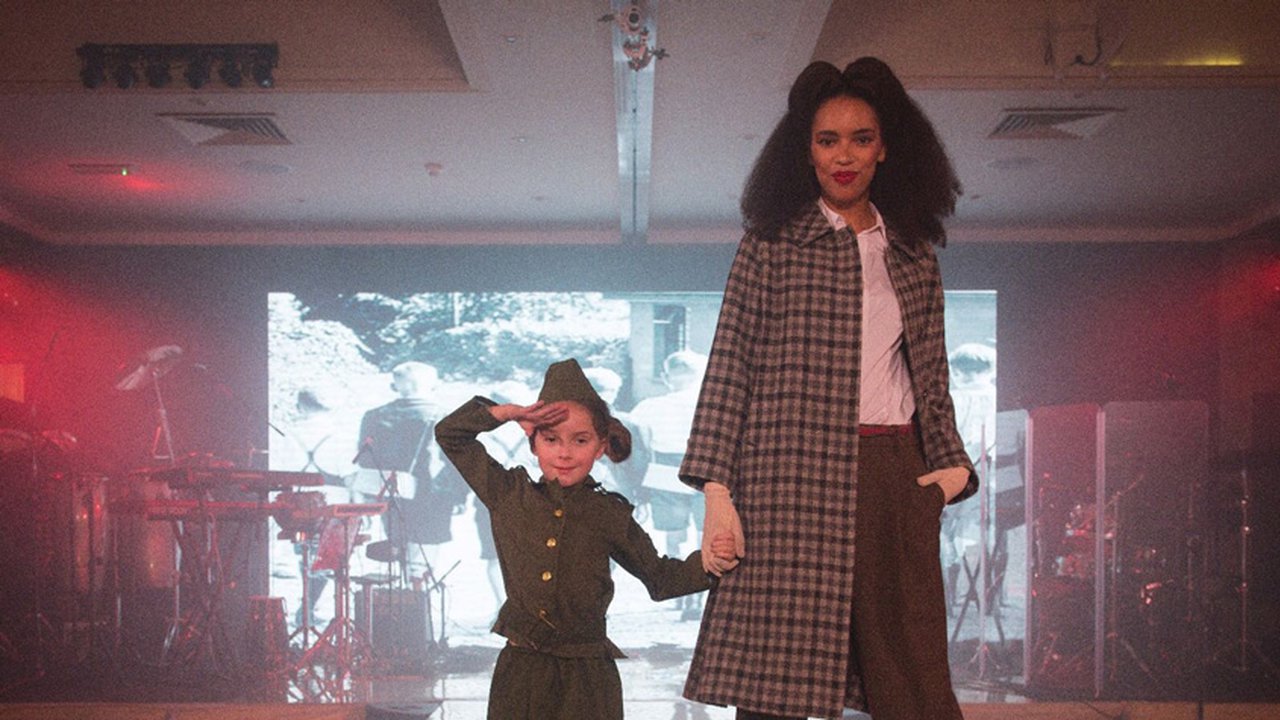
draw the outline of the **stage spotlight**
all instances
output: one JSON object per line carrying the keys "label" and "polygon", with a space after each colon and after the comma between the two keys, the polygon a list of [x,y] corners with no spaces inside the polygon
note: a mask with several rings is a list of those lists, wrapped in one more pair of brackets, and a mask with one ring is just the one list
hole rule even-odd
{"label": "stage spotlight", "polygon": [[218,72],[219,76],[225,85],[232,88],[237,88],[241,86],[243,81],[243,75],[238,61],[232,57],[227,57],[221,63]]}
{"label": "stage spotlight", "polygon": [[256,85],[262,88],[272,88],[274,85],[273,70],[272,65],[268,60],[262,59],[254,60],[251,70],[251,75],[253,80]]}
{"label": "stage spotlight", "polygon": [[85,88],[94,89],[106,83],[106,62],[105,55],[100,45],[87,44],[76,49],[81,62],[82,66],[80,73],[80,78]]}
{"label": "stage spotlight", "polygon": [[137,82],[138,76],[136,71],[130,62],[126,61],[121,61],[116,67],[113,72],[112,77],[117,87],[121,89],[129,89]]}
{"label": "stage spotlight", "polygon": [[189,60],[184,71],[184,76],[190,89],[199,89],[206,85],[210,79],[210,63],[207,58],[196,56]]}
{"label": "stage spotlight", "polygon": [[159,89],[166,86],[171,82],[172,78],[168,63],[152,60],[147,63],[145,70],[148,85],[152,88]]}
{"label": "stage spotlight", "polygon": [[91,62],[86,64],[79,75],[85,88],[94,89],[101,86],[106,80],[106,75],[105,70],[100,62],[95,63]]}
{"label": "stage spotlight", "polygon": [[180,69],[190,89],[200,89],[209,84],[216,65],[217,77],[229,88],[238,88],[245,84],[245,75],[250,75],[254,84],[264,89],[274,87],[273,73],[277,64],[278,48],[275,44],[224,44],[220,45],[188,44],[137,44],[115,45],[85,44],[76,49],[81,65],[79,76],[85,88],[98,88],[110,80],[121,89],[128,89],[139,83],[141,75],[152,89],[159,89],[172,86],[174,73]]}

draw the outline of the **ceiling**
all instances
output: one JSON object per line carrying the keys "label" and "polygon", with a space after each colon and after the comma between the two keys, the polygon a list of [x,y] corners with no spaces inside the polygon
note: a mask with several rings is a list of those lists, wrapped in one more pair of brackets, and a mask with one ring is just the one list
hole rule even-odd
{"label": "ceiling", "polygon": [[[0,7],[0,224],[42,241],[60,244],[469,244],[735,242],[739,236],[738,192],[765,138],[782,113],[790,80],[812,58],[842,63],[873,54],[890,62],[939,129],[966,189],[950,228],[954,240],[1212,240],[1228,238],[1280,216],[1280,3],[1264,0],[1187,1],[1097,0],[655,0],[639,3],[651,48],[667,53],[638,72],[625,65],[622,24],[604,18],[628,8],[619,0],[97,0],[6,0]],[[165,89],[81,86],[76,48],[86,43],[277,43],[280,56],[273,88],[208,86],[191,91],[180,78]],[[227,116],[268,122],[280,135],[223,128]]]}

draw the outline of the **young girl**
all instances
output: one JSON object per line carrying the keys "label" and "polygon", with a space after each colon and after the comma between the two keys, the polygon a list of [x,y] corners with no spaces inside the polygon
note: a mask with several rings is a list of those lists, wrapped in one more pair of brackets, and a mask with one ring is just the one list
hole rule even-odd
{"label": "young girl", "polygon": [[[606,635],[606,612],[615,590],[610,573],[610,559],[642,581],[655,601],[709,589],[714,579],[704,570],[699,551],[682,560],[660,557],[647,533],[632,519],[632,506],[620,495],[606,491],[587,473],[603,454],[618,463],[630,454],[630,435],[595,391],[574,359],[550,365],[538,401],[532,405],[496,404],[485,398],[475,397],[436,425],[437,442],[491,513],[493,533],[507,596],[492,630],[509,641],[498,657],[491,683],[488,711],[490,720],[622,719],[622,689],[614,658],[625,657]],[[488,455],[476,436],[514,419],[526,430],[543,476],[535,483],[523,467],[505,468]],[[713,546],[713,553],[732,563],[732,540]]]}

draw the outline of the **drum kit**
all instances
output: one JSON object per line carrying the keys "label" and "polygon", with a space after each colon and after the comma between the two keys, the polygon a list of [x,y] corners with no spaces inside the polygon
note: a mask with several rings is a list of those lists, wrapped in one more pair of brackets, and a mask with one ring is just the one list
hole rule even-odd
{"label": "drum kit", "polygon": [[[1186,611],[1183,567],[1171,558],[1178,548],[1170,548],[1126,522],[1119,492],[1101,508],[1094,502],[1081,501],[1044,506],[1037,549],[1040,572],[1033,578],[1031,590],[1037,611],[1036,647],[1031,656],[1040,660],[1034,673],[1041,688],[1082,691],[1094,688],[1099,665],[1095,647],[1101,638],[1108,657],[1104,662],[1104,682],[1114,681],[1121,665],[1139,675],[1142,683],[1153,688],[1161,683],[1150,664],[1171,650],[1167,638],[1180,636],[1179,625]],[[1057,532],[1052,531],[1054,519],[1061,523]]]}
{"label": "drum kit", "polygon": [[[1035,609],[1034,642],[1027,671],[1041,691],[1157,698],[1182,697],[1214,669],[1280,680],[1280,671],[1249,634],[1250,494],[1247,470],[1241,469],[1238,522],[1231,529],[1232,516],[1215,517],[1198,509],[1205,500],[1198,488],[1187,490],[1184,509],[1158,523],[1149,511],[1150,502],[1136,493],[1143,476],[1130,486],[1110,493],[1101,507],[1074,494],[1072,501],[1042,501],[1035,533],[1035,573],[1030,588]],[[1210,631],[1230,627],[1234,618],[1219,617],[1226,605],[1233,605],[1238,634],[1214,653]],[[1212,542],[1212,535],[1226,531],[1239,533],[1235,547]],[[1048,487],[1043,497],[1052,498],[1059,488]]]}
{"label": "drum kit", "polygon": [[[157,411],[151,465],[116,477],[75,470],[74,438],[63,432],[38,432],[26,424],[0,417],[0,447],[0,509],[9,520],[0,527],[6,551],[0,559],[0,652],[6,661],[0,665],[23,676],[0,675],[0,690],[39,678],[52,668],[97,663],[113,669],[172,670],[187,678],[211,678],[298,694],[294,699],[349,699],[352,675],[371,654],[367,637],[352,619],[349,575],[351,553],[364,539],[361,524],[387,512],[388,502],[330,503],[312,487],[325,483],[322,474],[242,469],[228,463],[195,456],[182,463],[175,458],[159,381],[182,353],[175,345],[150,350],[115,384],[118,390],[152,390]],[[262,563],[261,582],[243,575],[254,570],[248,554],[268,541],[268,518],[282,528],[278,539],[309,547],[308,539],[318,539],[317,557],[303,559],[310,568],[334,573],[334,618],[322,632],[313,632],[309,615],[291,638],[284,617],[284,598],[256,595],[238,599],[244,588],[266,588],[266,563]]]}

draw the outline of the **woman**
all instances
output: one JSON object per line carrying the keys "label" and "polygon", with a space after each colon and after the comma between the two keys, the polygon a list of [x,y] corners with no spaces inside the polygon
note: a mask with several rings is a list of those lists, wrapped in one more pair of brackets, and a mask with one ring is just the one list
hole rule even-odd
{"label": "woman", "polygon": [[740,539],[741,560],[725,562],[703,552],[704,564],[724,578],[709,598],[684,692],[691,700],[738,707],[737,718],[839,717],[844,707],[870,710],[877,720],[942,720],[961,717],[950,683],[946,652],[946,617],[939,563],[939,518],[942,507],[974,494],[978,481],[957,432],[948,387],[941,281],[933,246],[946,243],[941,218],[952,213],[960,187],[932,126],[884,62],[862,57],[842,71],[827,63],[813,63],[800,74],[789,93],[788,109],[755,164],[742,201],[746,231],[732,267],[681,477],[707,495],[706,542],[730,532]]}

